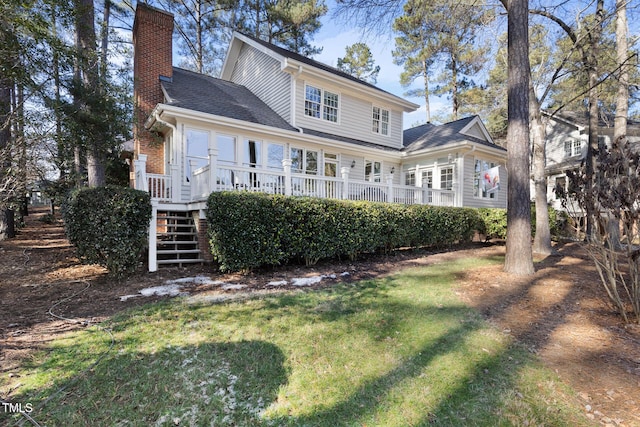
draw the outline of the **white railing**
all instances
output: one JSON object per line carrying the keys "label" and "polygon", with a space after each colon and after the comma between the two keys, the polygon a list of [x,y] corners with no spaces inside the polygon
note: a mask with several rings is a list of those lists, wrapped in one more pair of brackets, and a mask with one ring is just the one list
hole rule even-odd
{"label": "white railing", "polygon": [[[285,161],[283,170],[272,170],[232,165],[217,164],[213,174],[209,164],[194,170],[189,180],[190,201],[204,200],[213,191],[249,191],[276,194],[338,199],[361,200],[379,202],[390,202],[406,204],[425,204],[441,206],[455,206],[455,192],[451,190],[427,189],[411,186],[391,184],[390,180],[386,183],[349,180],[349,168],[343,168],[341,178],[292,173],[289,165]],[[186,202],[181,200],[179,169],[172,165],[172,175],[163,175],[146,173],[143,167],[145,162],[141,160],[136,173],[136,188],[149,192],[154,200],[161,201]]]}
{"label": "white railing", "polygon": [[212,190],[209,181],[210,181],[209,174],[210,167],[207,165],[193,171],[190,180],[190,188],[191,200],[197,200],[206,199]]}
{"label": "white railing", "polygon": [[388,195],[390,186],[382,183],[368,182],[364,182],[350,181],[348,184],[348,199],[355,200],[363,200],[377,202],[385,202],[389,201]]}
{"label": "white railing", "polygon": [[171,176],[169,175],[154,174],[146,173],[146,176],[148,184],[148,190],[152,198],[162,201],[168,201],[172,200],[171,183]]}
{"label": "white railing", "polygon": [[261,169],[250,167],[222,166],[219,165],[217,169],[215,186],[212,191],[238,191],[242,190],[256,192],[262,192],[272,194],[285,194],[285,176],[283,171]]}
{"label": "white railing", "polygon": [[338,199],[342,199],[343,180],[339,178],[300,174],[292,174],[292,195],[325,198]]}

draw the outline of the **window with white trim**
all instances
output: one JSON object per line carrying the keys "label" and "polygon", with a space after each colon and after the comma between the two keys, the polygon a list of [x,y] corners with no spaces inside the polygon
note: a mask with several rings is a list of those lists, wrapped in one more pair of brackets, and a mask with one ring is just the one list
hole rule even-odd
{"label": "window with white trim", "polygon": [[453,188],[453,167],[445,167],[440,170],[440,189],[447,190],[452,190]]}
{"label": "window with white trim", "polygon": [[284,158],[284,145],[276,143],[268,143],[267,146],[267,168],[272,169],[282,170],[283,168],[282,162]]}
{"label": "window with white trim", "polygon": [[380,107],[373,106],[372,111],[372,132],[377,134],[388,135],[389,133],[389,119],[390,115],[389,110],[384,109]]}
{"label": "window with white trim", "polygon": [[307,116],[321,119],[338,123],[339,101],[339,95],[335,93],[309,85],[305,85],[305,101],[304,114]]}
{"label": "window with white trim", "polygon": [[381,182],[381,177],[382,165],[380,161],[365,160],[365,180],[371,182]]}
{"label": "window with white trim", "polygon": [[292,168],[292,172],[297,173],[303,173],[316,175],[318,172],[318,151],[309,150],[301,148],[291,148],[290,155],[291,153]]}
{"label": "window with white trim", "polygon": [[572,139],[570,140],[566,140],[564,141],[564,145],[565,157],[570,157],[577,156],[581,155],[582,151],[582,141],[580,140]]}
{"label": "window with white trim", "polygon": [[410,186],[415,186],[416,184],[416,172],[414,171],[410,171],[405,173],[405,185]]}

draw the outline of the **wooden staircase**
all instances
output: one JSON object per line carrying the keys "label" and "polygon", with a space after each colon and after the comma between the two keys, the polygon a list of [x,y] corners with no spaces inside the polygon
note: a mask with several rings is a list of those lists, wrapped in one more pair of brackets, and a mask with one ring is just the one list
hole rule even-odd
{"label": "wooden staircase", "polygon": [[193,218],[189,212],[165,211],[158,211],[157,218],[157,265],[177,265],[181,267],[186,264],[193,264],[205,262],[198,246],[197,229]]}

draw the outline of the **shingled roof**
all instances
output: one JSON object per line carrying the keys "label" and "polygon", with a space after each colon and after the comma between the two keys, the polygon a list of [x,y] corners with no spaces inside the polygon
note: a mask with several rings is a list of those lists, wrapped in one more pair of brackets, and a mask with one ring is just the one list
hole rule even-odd
{"label": "shingled roof", "polygon": [[245,87],[237,84],[202,74],[174,67],[172,79],[161,78],[161,84],[168,98],[166,104],[183,108],[225,117],[297,132],[297,130]]}
{"label": "shingled roof", "polygon": [[429,123],[405,130],[403,136],[404,151],[408,153],[426,149],[443,147],[451,144],[469,142],[478,144],[506,151],[505,149],[489,141],[469,135],[461,133],[462,130],[478,117],[476,116],[472,116],[437,126]]}

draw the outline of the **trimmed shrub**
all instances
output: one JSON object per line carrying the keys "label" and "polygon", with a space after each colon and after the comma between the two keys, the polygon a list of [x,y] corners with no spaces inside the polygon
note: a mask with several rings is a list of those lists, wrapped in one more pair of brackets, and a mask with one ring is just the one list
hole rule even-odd
{"label": "trimmed shrub", "polygon": [[247,271],[263,265],[278,265],[287,258],[282,245],[286,240],[284,234],[289,235],[284,218],[285,198],[281,196],[270,196],[258,193],[240,192],[214,192],[209,197],[207,203],[207,218],[211,251],[213,256],[217,260],[222,271]]}
{"label": "trimmed shrub", "polygon": [[[478,213],[481,219],[482,224],[479,228],[480,232],[489,238],[506,239],[507,221],[507,210],[498,208],[479,208]],[[550,231],[552,236],[560,236],[563,232],[563,222],[566,222],[566,215],[562,212],[557,211],[552,207],[548,207]],[[535,204],[531,203],[531,233],[535,236]]]}
{"label": "trimmed shrub", "polygon": [[140,256],[147,246],[148,228],[151,215],[150,197],[148,193],[124,187],[107,186],[95,188],[83,188],[72,192],[63,206],[62,212],[67,236],[76,249],[77,255],[83,262],[97,264],[106,267],[110,275],[120,278],[129,275],[137,269]]}
{"label": "trimmed shrub", "polygon": [[311,266],[321,259],[337,257],[356,258],[359,254],[378,251],[388,252],[401,247],[441,246],[470,240],[481,222],[475,209],[423,206],[406,206],[394,204],[276,196],[244,192],[215,192],[209,196],[207,215],[210,242],[213,255],[222,271],[247,271],[263,265],[275,265],[298,259]]}

